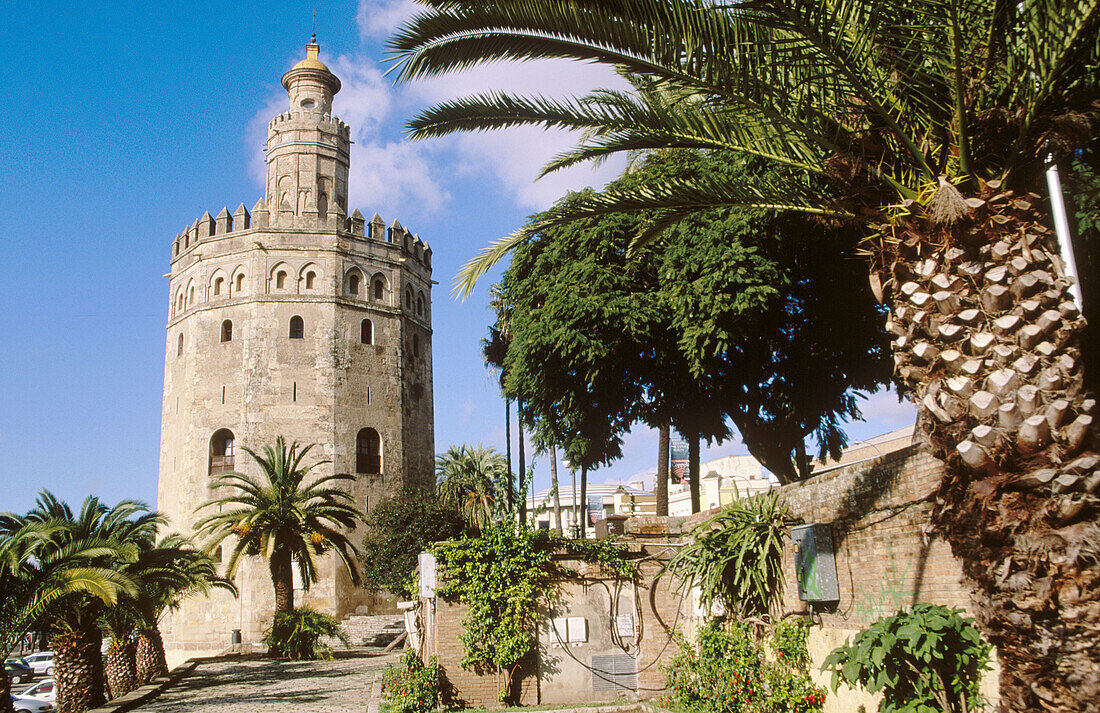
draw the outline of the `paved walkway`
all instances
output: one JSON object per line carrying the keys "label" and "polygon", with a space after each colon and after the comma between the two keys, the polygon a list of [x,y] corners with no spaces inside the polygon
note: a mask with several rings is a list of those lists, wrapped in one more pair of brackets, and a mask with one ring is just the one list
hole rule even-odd
{"label": "paved walkway", "polygon": [[192,673],[153,701],[135,710],[145,713],[286,713],[365,713],[377,711],[380,674],[386,664],[400,660],[401,651],[383,655],[379,649],[355,649],[337,653],[334,661],[296,662],[277,661],[257,656],[224,658],[202,662]]}

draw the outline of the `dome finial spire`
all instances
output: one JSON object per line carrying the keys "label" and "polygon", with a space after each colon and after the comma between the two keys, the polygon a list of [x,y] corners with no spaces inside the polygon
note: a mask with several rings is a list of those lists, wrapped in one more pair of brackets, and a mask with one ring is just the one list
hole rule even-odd
{"label": "dome finial spire", "polygon": [[316,9],[313,9],[312,16],[312,20],[311,35],[310,44],[316,44],[316,36],[315,32],[316,24]]}

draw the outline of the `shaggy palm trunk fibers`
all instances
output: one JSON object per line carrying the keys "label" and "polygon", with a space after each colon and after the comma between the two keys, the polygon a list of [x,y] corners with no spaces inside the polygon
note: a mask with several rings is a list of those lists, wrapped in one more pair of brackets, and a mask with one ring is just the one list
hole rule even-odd
{"label": "shaggy palm trunk fibers", "polygon": [[104,704],[103,666],[100,648],[102,639],[98,630],[74,632],[55,632],[52,637],[52,647],[54,651],[55,681],[57,696],[56,710],[60,713],[81,713]]}
{"label": "shaggy palm trunk fibers", "polygon": [[11,682],[7,675],[0,676],[0,713],[14,713],[13,701],[10,696],[11,690]]}
{"label": "shaggy palm trunk fibers", "polygon": [[1080,339],[1085,323],[1071,298],[1053,232],[1043,225],[1038,195],[1015,195],[991,181],[981,198],[968,199],[969,216],[955,228],[941,229],[918,216],[903,217],[880,227],[884,238],[876,256],[882,261],[876,275],[892,308],[886,327],[894,336],[895,373],[919,405],[921,431],[947,469],[932,519],[976,586],[977,619],[985,635],[996,645],[1002,666],[1001,705],[1005,711],[1100,711],[1100,525],[1097,521],[1100,469],[1094,425],[1097,401],[1084,391]]}
{"label": "shaggy palm trunk fibers", "polygon": [[138,687],[135,656],[135,643],[131,641],[120,641],[112,640],[107,650],[104,668],[110,699],[116,699],[128,693]]}
{"label": "shaggy palm trunk fibers", "polygon": [[168,673],[166,658],[162,638],[158,628],[141,632],[137,640],[135,654],[137,686],[145,685],[160,676]]}

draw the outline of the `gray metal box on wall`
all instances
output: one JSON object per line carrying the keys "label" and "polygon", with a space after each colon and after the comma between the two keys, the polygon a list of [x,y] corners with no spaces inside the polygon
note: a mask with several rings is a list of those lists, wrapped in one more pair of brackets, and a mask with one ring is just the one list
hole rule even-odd
{"label": "gray metal box on wall", "polygon": [[839,602],[839,588],[831,530],[829,524],[811,524],[792,528],[791,532],[796,576],[799,599],[808,602]]}

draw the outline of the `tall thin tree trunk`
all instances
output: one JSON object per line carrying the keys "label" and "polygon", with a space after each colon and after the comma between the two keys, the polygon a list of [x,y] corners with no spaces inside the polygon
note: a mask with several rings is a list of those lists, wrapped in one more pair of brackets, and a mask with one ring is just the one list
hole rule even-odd
{"label": "tall thin tree trunk", "polygon": [[525,456],[524,434],[522,421],[523,419],[523,404],[522,399],[517,399],[518,466],[519,470],[519,483],[523,488],[524,492],[520,494],[521,499],[520,506],[520,521],[526,524],[527,516],[527,489],[525,485],[525,479],[527,476]]}
{"label": "tall thin tree trunk", "polygon": [[671,429],[669,424],[664,424],[658,428],[659,437],[658,450],[658,461],[656,475],[655,493],[656,501],[656,515],[661,516],[668,516],[668,494]]}
{"label": "tall thin tree trunk", "polygon": [[75,632],[71,631],[55,632],[51,641],[54,652],[54,674],[57,700],[56,709],[59,713],[80,713],[100,706],[105,702],[102,658],[100,650],[102,639],[99,629],[92,627],[87,630]]}
{"label": "tall thin tree trunk", "polygon": [[581,470],[580,493],[581,514],[580,523],[581,527],[580,532],[580,538],[585,539],[589,517],[588,514],[587,489],[587,477],[588,469],[587,465],[582,465]]}
{"label": "tall thin tree trunk", "polygon": [[553,513],[555,524],[555,530],[558,536],[563,536],[563,530],[561,518],[561,509],[558,478],[556,450],[555,446],[551,443],[550,450],[550,465],[551,485]]}
{"label": "tall thin tree trunk", "polygon": [[700,473],[700,436],[696,433],[692,433],[688,436],[689,454],[689,471],[688,475],[690,492],[692,513],[697,513],[701,511],[701,494],[700,490],[701,486]]}
{"label": "tall thin tree trunk", "polygon": [[510,510],[514,509],[514,478],[512,465],[511,426],[511,403],[509,398],[505,397],[506,415],[506,448],[507,470],[507,499]]}
{"label": "tall thin tree trunk", "polygon": [[892,309],[886,327],[894,336],[895,371],[921,409],[920,427],[935,456],[945,461],[945,476],[936,495],[933,524],[943,533],[976,589],[977,618],[983,632],[997,648],[1001,664],[1001,706],[1005,711],[1096,711],[1100,693],[1100,527],[1098,520],[1100,469],[1095,428],[1096,399],[1083,388],[1082,356],[1079,347],[1084,322],[1069,295],[1053,232],[1043,225],[1037,196],[1012,194],[988,185],[965,222],[954,232],[932,225],[919,216],[898,218],[881,242],[876,277]]}
{"label": "tall thin tree trunk", "polygon": [[294,608],[293,593],[293,582],[292,559],[289,550],[279,550],[272,554],[269,563],[275,597],[275,613],[291,612]]}

